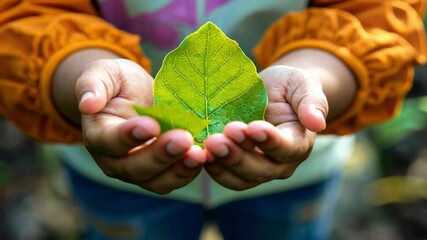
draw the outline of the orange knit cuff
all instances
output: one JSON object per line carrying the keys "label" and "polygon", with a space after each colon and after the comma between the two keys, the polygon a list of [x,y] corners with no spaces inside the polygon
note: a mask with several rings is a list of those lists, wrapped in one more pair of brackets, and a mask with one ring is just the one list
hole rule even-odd
{"label": "orange knit cuff", "polygon": [[280,58],[293,50],[304,48],[318,48],[329,52],[343,61],[351,70],[358,81],[358,89],[354,100],[346,112],[341,116],[328,124],[327,128],[322,134],[337,134],[341,135],[353,133],[367,125],[383,121],[395,115],[404,96],[411,87],[413,68],[420,56],[414,48],[401,36],[378,29],[366,31],[355,17],[343,11],[335,9],[321,9],[311,8],[304,11],[289,14],[280,19],[269,28],[264,36],[254,50],[254,55],[260,67],[265,68],[272,64]]}

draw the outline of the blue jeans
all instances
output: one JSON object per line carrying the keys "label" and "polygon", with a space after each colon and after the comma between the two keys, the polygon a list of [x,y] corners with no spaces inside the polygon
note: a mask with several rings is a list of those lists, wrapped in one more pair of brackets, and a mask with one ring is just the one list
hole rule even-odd
{"label": "blue jeans", "polygon": [[303,240],[307,239],[320,240],[329,239],[333,220],[334,209],[338,194],[341,177],[338,173],[332,175],[322,181],[300,188],[263,196],[230,202],[210,210],[205,209],[202,205],[176,200],[167,199],[114,189],[90,180],[70,168],[66,167],[75,199],[82,209],[86,228],[85,239],[124,239],[129,240],[133,239],[166,240],[172,239],[195,240],[199,239],[205,221],[213,221],[218,227],[224,239],[237,240],[243,239],[248,240],[270,239]]}

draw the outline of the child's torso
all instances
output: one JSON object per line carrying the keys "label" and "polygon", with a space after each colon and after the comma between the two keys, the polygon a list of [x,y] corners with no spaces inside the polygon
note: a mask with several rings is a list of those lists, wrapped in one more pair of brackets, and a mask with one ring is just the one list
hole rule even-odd
{"label": "child's torso", "polygon": [[247,55],[251,56],[251,48],[257,43],[268,26],[286,12],[304,9],[309,0],[98,0],[101,15],[109,22],[124,30],[141,36],[143,49],[153,63],[153,73],[157,72],[166,53],[178,46],[184,37],[196,30],[207,21],[211,21],[221,28],[227,36],[238,42]]}

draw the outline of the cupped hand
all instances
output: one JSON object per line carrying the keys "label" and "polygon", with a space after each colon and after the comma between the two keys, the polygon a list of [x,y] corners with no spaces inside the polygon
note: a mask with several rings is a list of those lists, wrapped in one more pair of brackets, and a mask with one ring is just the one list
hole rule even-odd
{"label": "cupped hand", "polygon": [[215,181],[228,188],[235,190],[244,190],[275,179],[285,179],[290,177],[301,163],[310,155],[315,139],[316,133],[327,127],[325,119],[328,112],[328,104],[319,79],[305,70],[279,65],[266,68],[260,75],[264,82],[268,93],[269,101],[265,115],[265,121],[255,121],[248,124],[240,122],[233,122],[226,125],[223,133],[210,136],[205,142],[205,148],[208,154],[208,161],[205,167],[207,171]]}
{"label": "cupped hand", "polygon": [[125,59],[105,59],[94,61],[87,66],[76,83],[75,94],[79,102],[79,109],[82,114],[81,122],[85,145],[89,152],[106,175],[137,185],[150,191],[162,194],[168,193],[189,183],[199,174],[206,157],[205,153],[201,148],[194,145],[192,136],[188,132],[181,130],[173,130],[161,135],[159,124],[152,118],[137,115],[131,104],[137,104],[143,106],[151,106],[153,97],[152,89],[153,79],[145,70],[135,63]]}

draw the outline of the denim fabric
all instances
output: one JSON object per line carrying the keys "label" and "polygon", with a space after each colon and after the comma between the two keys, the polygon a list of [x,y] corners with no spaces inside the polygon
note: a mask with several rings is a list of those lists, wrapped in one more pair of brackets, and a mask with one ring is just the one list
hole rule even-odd
{"label": "denim fabric", "polygon": [[104,239],[139,239],[160,240],[177,239],[194,240],[199,239],[204,224],[207,220],[212,221],[217,225],[224,239],[264,239],[268,240],[272,239],[301,240],[307,239],[320,240],[328,239],[332,225],[334,208],[338,194],[341,177],[338,173],[334,174],[320,182],[300,188],[279,193],[229,202],[211,210],[206,210],[202,205],[178,200],[173,200],[114,189],[95,182],[81,175],[70,167],[66,167],[75,199],[82,209],[86,228],[85,238],[93,240]]}

